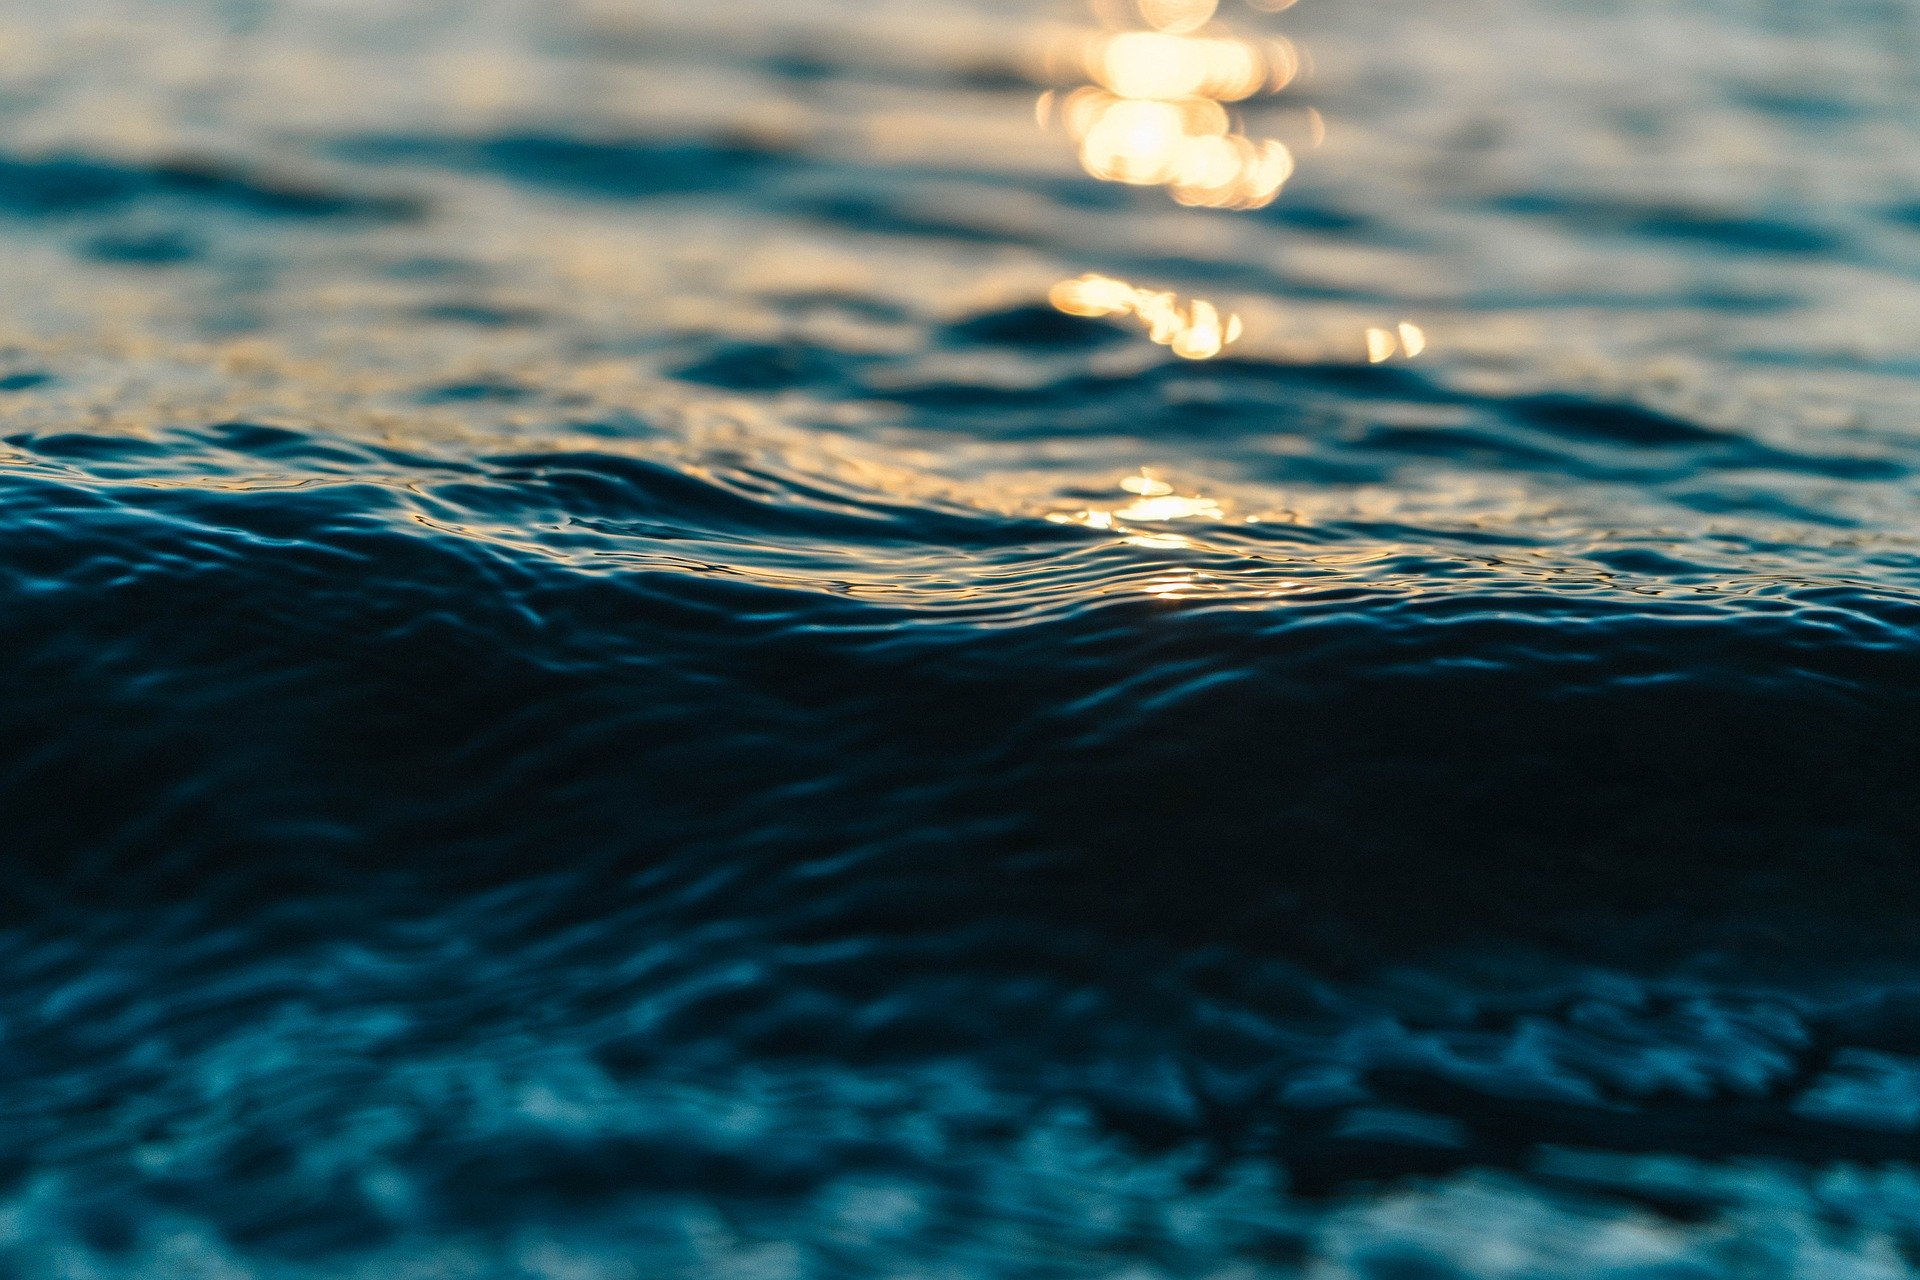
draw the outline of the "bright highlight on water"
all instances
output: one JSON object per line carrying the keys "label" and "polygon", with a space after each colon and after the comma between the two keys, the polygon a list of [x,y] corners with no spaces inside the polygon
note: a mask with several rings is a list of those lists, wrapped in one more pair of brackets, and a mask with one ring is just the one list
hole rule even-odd
{"label": "bright highlight on water", "polygon": [[[1088,174],[1104,181],[1163,187],[1183,206],[1256,210],[1275,200],[1296,168],[1292,151],[1276,139],[1253,139],[1240,131],[1226,105],[1282,91],[1298,76],[1301,60],[1291,44],[1279,37],[1252,39],[1230,34],[1207,35],[1216,6],[1142,0],[1138,12],[1127,16],[1149,28],[1068,35],[1047,55],[1051,72],[1084,75],[1093,82],[1059,96],[1050,89],[1041,98],[1040,118],[1045,125],[1056,110],[1068,134],[1079,144],[1080,162]],[[1114,6],[1095,5],[1095,12],[1112,20]]]}

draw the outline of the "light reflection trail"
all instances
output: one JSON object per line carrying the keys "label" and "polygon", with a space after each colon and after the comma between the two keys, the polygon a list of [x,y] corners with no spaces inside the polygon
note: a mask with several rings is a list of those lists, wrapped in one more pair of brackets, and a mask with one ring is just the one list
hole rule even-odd
{"label": "light reflection trail", "polygon": [[[1077,144],[1080,165],[1094,179],[1131,185],[1165,187],[1177,202],[1190,207],[1253,211],[1273,203],[1296,172],[1295,154],[1278,139],[1250,137],[1229,107],[1282,92],[1302,74],[1303,58],[1289,40],[1238,36],[1219,17],[1220,0],[1088,0],[1101,29],[1072,31],[1056,38],[1046,52],[1050,79],[1077,87],[1042,91],[1034,107],[1041,128],[1060,126]],[[1056,309],[1077,316],[1130,318],[1140,323],[1150,338],[1183,359],[1206,360],[1219,356],[1244,336],[1244,318],[1212,301],[1134,285],[1110,276],[1091,273],[1056,284],[1049,298]],[[1386,327],[1366,327],[1360,340],[1365,361],[1372,364],[1419,357],[1430,345],[1424,329],[1405,320]],[[1326,124],[1316,109],[1305,115],[1314,146],[1324,140]],[[1253,8],[1275,13],[1291,7],[1294,0],[1247,0]]]}
{"label": "light reflection trail", "polygon": [[1410,359],[1417,357],[1426,350],[1428,343],[1424,330],[1410,322],[1401,322],[1392,329],[1369,328],[1365,335],[1368,362],[1374,364],[1386,363],[1397,355]]}
{"label": "light reflection trail", "polygon": [[1245,327],[1238,314],[1222,314],[1215,304],[1198,298],[1184,303],[1174,293],[1138,288],[1122,280],[1090,273],[1055,285],[1049,296],[1053,306],[1062,313],[1087,317],[1131,316],[1145,326],[1150,339],[1188,360],[1211,359],[1239,340]]}
{"label": "light reflection trail", "polygon": [[1167,188],[1176,201],[1194,207],[1253,210],[1271,204],[1295,171],[1294,153],[1278,139],[1255,139],[1244,132],[1225,106],[1279,93],[1301,73],[1301,60],[1292,43],[1280,38],[1255,39],[1237,35],[1215,22],[1219,0],[1135,0],[1122,6],[1094,3],[1107,29],[1066,35],[1048,58],[1058,78],[1084,82],[1061,98],[1052,90],[1042,95],[1036,111],[1043,125],[1056,118],[1078,145],[1080,162],[1088,174],[1103,181]]}
{"label": "light reflection trail", "polygon": [[1172,486],[1142,470],[1139,474],[1124,478],[1119,484],[1120,489],[1131,496],[1131,500],[1111,509],[1096,508],[1050,514],[1047,518],[1056,524],[1075,524],[1102,531],[1117,531],[1130,534],[1123,540],[1136,545],[1166,547],[1187,547],[1191,540],[1170,532],[1137,533],[1129,531],[1128,526],[1138,524],[1161,525],[1185,520],[1224,521],[1226,513],[1217,501],[1196,494],[1189,497],[1178,496]]}

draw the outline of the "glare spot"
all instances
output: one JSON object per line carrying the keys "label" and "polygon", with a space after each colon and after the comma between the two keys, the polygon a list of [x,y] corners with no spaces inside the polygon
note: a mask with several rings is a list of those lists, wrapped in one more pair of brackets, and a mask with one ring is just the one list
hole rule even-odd
{"label": "glare spot", "polygon": [[1366,357],[1371,364],[1382,364],[1398,356],[1408,359],[1416,358],[1428,349],[1429,342],[1424,330],[1410,322],[1400,322],[1394,329],[1370,328],[1365,331]]}
{"label": "glare spot", "polygon": [[1127,492],[1146,497],[1158,497],[1170,495],[1174,492],[1172,487],[1164,482],[1153,478],[1143,469],[1140,474],[1122,479],[1120,487]]}
{"label": "glare spot", "polygon": [[1223,514],[1218,504],[1211,500],[1197,497],[1189,498],[1165,496],[1140,499],[1113,513],[1116,518],[1131,522],[1153,523],[1195,518],[1218,518]]}
{"label": "glare spot", "polygon": [[1243,336],[1244,324],[1238,314],[1222,314],[1215,304],[1198,298],[1184,303],[1174,293],[1144,289],[1114,278],[1090,274],[1056,284],[1049,294],[1052,305],[1063,313],[1088,317],[1132,317],[1143,325],[1150,339],[1184,359],[1203,360],[1217,356]]}
{"label": "glare spot", "polygon": [[[1252,210],[1272,203],[1295,170],[1293,153],[1278,140],[1252,138],[1239,131],[1222,106],[1281,91],[1301,74],[1302,60],[1294,45],[1283,39],[1253,40],[1209,28],[1218,0],[1135,0],[1146,29],[1075,34],[1049,58],[1055,68],[1077,67],[1088,82],[1068,94],[1057,115],[1078,146],[1083,169],[1101,181],[1164,187],[1184,206]],[[1049,90],[1035,107],[1043,128],[1056,117],[1054,91]]]}
{"label": "glare spot", "polygon": [[1225,520],[1225,513],[1217,501],[1200,496],[1177,496],[1170,485],[1143,472],[1120,481],[1121,490],[1136,496],[1132,501],[1114,510],[1093,509],[1049,514],[1046,519],[1057,524],[1071,524],[1099,530],[1118,530],[1127,535],[1121,539],[1129,544],[1147,546],[1188,546],[1188,540],[1171,533],[1137,533],[1127,526],[1142,524],[1163,524],[1185,520]]}
{"label": "glare spot", "polygon": [[1218,0],[1138,0],[1138,6],[1142,19],[1157,30],[1177,34],[1187,34],[1198,30],[1212,20],[1218,10]]}
{"label": "glare spot", "polygon": [[1298,60],[1289,45],[1279,42],[1264,45],[1236,38],[1207,38],[1173,34],[1163,31],[1133,31],[1107,36],[1089,44],[1086,61],[1089,77],[1124,99],[1176,101],[1195,97],[1234,103],[1283,86],[1298,72]]}

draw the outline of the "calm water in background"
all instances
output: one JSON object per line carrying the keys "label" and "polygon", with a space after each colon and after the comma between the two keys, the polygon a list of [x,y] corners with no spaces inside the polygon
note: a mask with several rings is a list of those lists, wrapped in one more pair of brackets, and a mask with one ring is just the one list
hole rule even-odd
{"label": "calm water in background", "polygon": [[[1214,212],[1090,178],[1035,116],[1035,43],[1079,9],[992,1],[6,0],[0,33],[0,1271],[24,1277],[1256,1277],[1895,1277],[1920,1267],[1920,18],[1912,0],[1421,0],[1221,9],[1238,31],[1289,35],[1313,72],[1248,118],[1298,150],[1298,175],[1270,208]],[[1048,291],[1087,272],[1213,300],[1245,325],[1222,359],[1180,361],[1128,323],[1062,316]],[[1365,335],[1406,323],[1429,345],[1370,366]]]}

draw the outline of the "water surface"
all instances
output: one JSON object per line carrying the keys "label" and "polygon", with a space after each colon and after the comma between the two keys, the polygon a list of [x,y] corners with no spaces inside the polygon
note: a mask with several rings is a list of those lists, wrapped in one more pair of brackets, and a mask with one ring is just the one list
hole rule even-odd
{"label": "water surface", "polygon": [[1255,1277],[1900,1277],[1920,1265],[1920,632],[1920,10],[1909,1],[1644,0],[1601,8],[1562,0],[1307,1],[1278,15],[1228,0],[1201,38],[1263,42],[1261,83],[1233,87],[1217,170],[1068,116],[1074,88],[1135,73],[1074,62],[1096,19],[1071,3],[553,0],[12,0],[0,5],[0,974],[0,1269],[25,1277]]}

